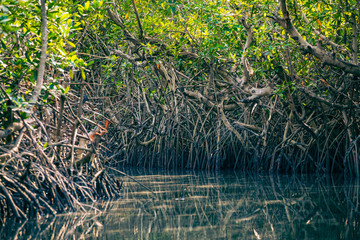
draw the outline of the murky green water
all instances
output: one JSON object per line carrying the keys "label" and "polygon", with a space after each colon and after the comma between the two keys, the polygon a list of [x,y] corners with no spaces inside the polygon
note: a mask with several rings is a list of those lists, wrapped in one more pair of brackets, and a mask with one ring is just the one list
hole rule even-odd
{"label": "murky green water", "polygon": [[129,179],[124,178],[123,199],[112,202],[97,203],[92,206],[102,210],[85,213],[68,214],[22,223],[17,223],[7,220],[4,227],[0,228],[0,239],[6,239],[360,239],[359,185],[359,181],[351,181],[347,182],[342,178],[306,176],[300,177],[288,176],[274,177],[264,176],[252,177],[234,173],[208,174],[203,172],[169,173],[164,172],[148,173],[127,171],[143,184],[151,188],[155,195]]}

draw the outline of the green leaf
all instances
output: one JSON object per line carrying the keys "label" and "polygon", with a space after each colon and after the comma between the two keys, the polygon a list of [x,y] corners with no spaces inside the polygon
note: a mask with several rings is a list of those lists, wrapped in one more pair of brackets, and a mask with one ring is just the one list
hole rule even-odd
{"label": "green leaf", "polygon": [[69,41],[67,41],[69,45],[75,48],[76,48],[76,45],[73,43]]}
{"label": "green leaf", "polygon": [[69,72],[70,78],[73,79],[73,72],[70,68]]}
{"label": "green leaf", "polygon": [[84,7],[87,12],[90,6],[90,1],[87,1]]}
{"label": "green leaf", "polygon": [[1,38],[1,41],[0,42],[4,50],[8,49],[7,48],[5,43]]}
{"label": "green leaf", "polygon": [[47,100],[49,96],[49,93],[50,92],[46,91],[44,96],[43,97],[43,101],[46,101]]}
{"label": "green leaf", "polygon": [[66,55],[66,51],[65,50],[62,46],[58,45],[57,47],[59,52],[61,53],[61,55],[65,56]]}
{"label": "green leaf", "polygon": [[20,114],[21,118],[23,119],[27,119],[27,115],[26,112],[21,111]]}
{"label": "green leaf", "polygon": [[85,70],[81,69],[81,73],[83,80],[86,80],[86,76],[84,71]]}
{"label": "green leaf", "polygon": [[60,22],[64,21],[63,20],[68,18],[69,16],[70,18],[70,14],[68,13],[63,13],[63,14],[60,19]]}
{"label": "green leaf", "polygon": [[94,8],[97,8],[99,6],[99,2],[97,0],[93,0],[93,4]]}
{"label": "green leaf", "polygon": [[64,94],[65,94],[70,90],[70,86],[69,86],[64,90]]}

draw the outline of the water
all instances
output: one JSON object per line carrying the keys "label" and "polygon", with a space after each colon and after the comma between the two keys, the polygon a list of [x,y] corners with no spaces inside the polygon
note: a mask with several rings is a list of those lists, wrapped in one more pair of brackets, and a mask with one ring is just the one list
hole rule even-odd
{"label": "water", "polygon": [[259,176],[255,177],[232,173],[211,174],[202,172],[185,172],[181,173],[157,172],[135,172],[127,171],[138,181],[152,189],[152,193],[128,178],[124,178],[123,198],[117,201],[96,203],[91,206],[102,211],[90,210],[86,213],[76,213],[60,215],[21,223],[17,223],[11,220],[7,220],[4,227],[0,229],[0,239],[7,239],[360,239],[359,182],[354,180],[346,182],[343,178],[307,176],[298,177],[294,176],[283,176],[279,177]]}

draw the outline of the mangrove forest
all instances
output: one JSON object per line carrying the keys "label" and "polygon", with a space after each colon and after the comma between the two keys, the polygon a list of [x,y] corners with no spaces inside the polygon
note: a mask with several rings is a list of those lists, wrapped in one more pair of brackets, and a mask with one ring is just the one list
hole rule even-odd
{"label": "mangrove forest", "polygon": [[[157,194],[122,169],[130,168],[193,170],[216,173],[229,169],[238,173],[275,176],[286,174],[342,175],[350,179],[360,176],[360,0],[150,0],[0,0],[0,226],[10,218],[21,220],[76,211],[98,211],[91,203],[122,198],[123,178],[129,179],[151,193],[149,199]],[[284,201],[270,200],[264,205],[261,201],[243,217],[236,218],[239,224]],[[296,198],[285,202],[287,207],[297,206],[307,216],[304,194],[308,191],[305,187]],[[224,227],[232,218],[235,210],[229,215],[225,211],[221,219]],[[234,204],[234,209],[240,206],[240,196],[231,195],[239,204]],[[358,236],[356,230],[348,230],[346,236]],[[357,195],[355,216],[360,217]],[[182,195],[173,197],[179,202],[187,199]],[[354,229],[358,229],[360,220],[355,222]],[[261,236],[254,230],[256,239]]]}

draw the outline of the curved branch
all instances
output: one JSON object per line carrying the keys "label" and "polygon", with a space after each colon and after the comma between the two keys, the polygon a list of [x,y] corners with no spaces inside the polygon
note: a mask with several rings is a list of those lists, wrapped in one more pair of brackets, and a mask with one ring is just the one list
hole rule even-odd
{"label": "curved branch", "polygon": [[280,0],[280,9],[282,12],[284,17],[282,18],[277,14],[273,15],[273,19],[280,24],[293,40],[295,40],[300,47],[305,53],[309,53],[321,60],[324,65],[328,65],[339,68],[345,72],[353,74],[360,77],[360,66],[342,60],[336,57],[334,53],[330,53],[326,51],[319,46],[314,46],[307,42],[293,25],[291,21],[289,13],[286,6],[286,0]]}
{"label": "curved branch", "polygon": [[220,117],[223,123],[228,130],[235,134],[235,135],[242,145],[244,145],[244,141],[242,137],[238,131],[233,127],[227,118],[224,112],[223,105],[224,99],[222,99],[221,103],[219,105],[219,109]]}
{"label": "curved branch", "polygon": [[[246,18],[244,16],[241,20],[241,22],[245,28],[247,32],[247,37],[243,50],[243,54],[241,58],[241,62],[239,64],[238,62],[234,64],[234,65],[231,69],[231,73],[235,73],[236,70],[239,65],[241,64],[243,68],[243,76],[241,80],[239,79],[236,80],[240,83],[241,87],[242,86],[246,84],[251,76],[252,76],[254,72],[250,64],[247,59],[245,52],[250,46],[252,42],[253,33],[251,27],[251,25],[246,22]],[[240,24],[240,19],[239,22]]]}
{"label": "curved branch", "polygon": [[17,218],[21,218],[21,214],[18,212],[21,211],[17,206],[11,195],[8,191],[6,187],[3,185],[1,181],[0,182],[0,193],[1,191],[4,195],[8,205],[9,205],[12,210],[14,214]]}
{"label": "curved branch", "polygon": [[254,131],[259,132],[263,131],[263,129],[254,125],[248,124],[243,123],[238,121],[234,121],[234,125],[235,124],[242,127],[250,129]]}
{"label": "curved branch", "polygon": [[21,122],[14,122],[10,124],[6,129],[2,130],[0,130],[0,138],[4,138],[6,137],[14,132],[18,131],[23,127],[23,123]]}
{"label": "curved branch", "polygon": [[156,138],[156,136],[153,137],[153,138],[147,141],[141,142],[142,141],[138,141],[139,144],[143,146],[147,146],[154,142],[155,142]]}
{"label": "curved branch", "polygon": [[[344,51],[344,52],[348,52],[348,50],[344,47],[340,45],[337,44],[330,39],[324,35],[317,29],[313,27],[312,26],[313,31],[318,35],[323,43],[331,45],[335,50]],[[310,22],[306,16],[302,11],[301,14],[301,15],[304,20],[306,24],[310,24]],[[294,1],[296,6],[299,7],[299,3],[296,1]]]}
{"label": "curved branch", "polygon": [[134,0],[132,0],[132,2],[134,10],[138,24],[139,30],[139,38],[142,39],[143,37],[143,31],[141,23],[137,9],[136,5]]}
{"label": "curved branch", "polygon": [[115,11],[115,13],[109,9],[108,7],[107,12],[111,20],[123,30],[125,35],[127,38],[129,40],[135,44],[136,45],[141,45],[141,41],[132,35],[126,28],[121,19]]}
{"label": "curved branch", "polygon": [[264,96],[268,96],[272,94],[273,94],[274,90],[273,87],[269,86],[264,87],[262,88],[258,88],[246,86],[244,89],[246,93],[248,93],[252,95],[246,100],[252,100],[256,98]]}
{"label": "curved branch", "polygon": [[197,99],[201,102],[206,104],[207,105],[212,108],[215,106],[215,103],[214,103],[204,96],[198,91],[191,91],[184,89],[182,90],[184,94],[193,98]]}
{"label": "curved branch", "polygon": [[343,105],[335,103],[330,102],[323,98],[317,95],[313,92],[310,91],[305,88],[301,87],[303,88],[299,88],[299,90],[312,98],[318,100],[318,101],[323,103],[331,107],[343,110],[346,109],[347,109],[351,106],[345,105]]}
{"label": "curved branch", "polygon": [[14,147],[6,153],[5,153],[1,155],[0,156],[0,161],[4,160],[11,156],[11,154],[12,154],[18,151],[20,144],[26,130],[26,128],[23,128],[23,129],[20,133],[14,144]]}
{"label": "curved branch", "polygon": [[37,102],[38,99],[40,95],[42,86],[43,85],[43,81],[45,69],[47,45],[47,19],[46,4],[46,0],[41,0],[41,18],[42,22],[41,26],[42,34],[41,45],[42,43],[41,52],[38,74],[36,85],[32,96],[30,102]]}

